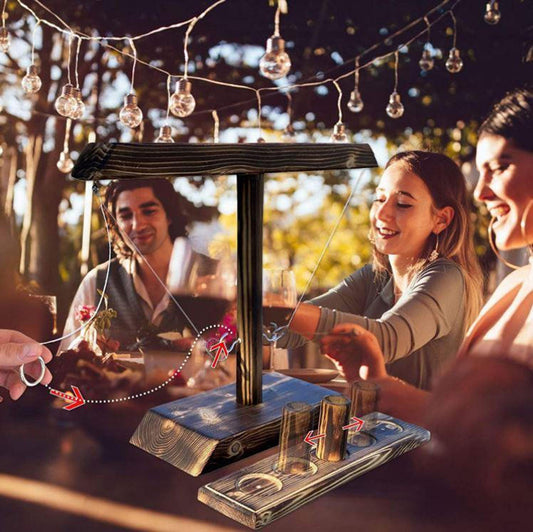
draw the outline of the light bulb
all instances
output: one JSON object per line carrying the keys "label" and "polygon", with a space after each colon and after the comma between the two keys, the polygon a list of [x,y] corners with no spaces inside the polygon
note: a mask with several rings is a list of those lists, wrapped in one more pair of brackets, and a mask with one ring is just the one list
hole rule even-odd
{"label": "light bulb", "polygon": [[170,125],[163,125],[160,131],[159,135],[155,140],[156,143],[174,143],[174,141],[172,137],[172,129]]}
{"label": "light bulb", "polygon": [[75,99],[75,105],[70,114],[70,118],[74,119],[78,119],[82,117],[85,111],[85,105],[82,99],[81,89],[77,88],[73,88],[73,95]]}
{"label": "light bulb", "polygon": [[5,27],[1,27],[0,30],[0,49],[5,53],[9,52],[10,42],[10,36],[8,31]]}
{"label": "light bulb", "polygon": [[60,172],[67,174],[70,173],[74,166],[73,162],[68,151],[64,151],[60,153],[59,159],[56,165]]}
{"label": "light bulb", "polygon": [[296,134],[292,124],[289,124],[284,130],[281,137],[283,142],[288,143],[292,143],[296,142]]}
{"label": "light bulb", "polygon": [[137,99],[136,95],[132,94],[128,94],[124,99],[124,105],[120,111],[119,116],[121,123],[128,127],[133,128],[139,126],[143,119],[143,114],[141,110],[137,104]]}
{"label": "light bulb", "polygon": [[170,102],[170,111],[174,116],[182,118],[190,115],[194,111],[196,104],[195,98],[191,93],[191,83],[183,78],[177,82],[174,94],[172,96]]}
{"label": "light bulb", "polygon": [[500,13],[498,2],[488,2],[486,5],[486,11],[484,17],[484,19],[487,24],[494,25],[500,21],[501,17],[501,11]]}
{"label": "light bulb", "polygon": [[33,65],[28,66],[26,75],[22,79],[21,84],[23,89],[26,94],[38,92],[42,85],[42,81],[38,75],[38,71],[36,66],[32,64]]}
{"label": "light bulb", "polygon": [[460,51],[455,47],[450,50],[448,58],[446,62],[446,66],[447,70],[451,73],[457,73],[461,70],[463,66],[463,62],[460,56]]}
{"label": "light bulb", "polygon": [[420,68],[424,71],[428,71],[432,69],[434,66],[434,60],[431,54],[430,50],[424,49],[420,60],[419,63]]}
{"label": "light bulb", "polygon": [[352,112],[357,113],[361,112],[364,106],[364,103],[361,97],[360,93],[358,89],[354,89],[350,94],[350,98],[347,105],[348,109]]}
{"label": "light bulb", "polygon": [[62,116],[69,117],[76,105],[76,101],[73,95],[73,91],[74,87],[68,83],[63,86],[61,95],[56,99],[55,104],[55,108],[58,113]]}
{"label": "light bulb", "polygon": [[404,107],[401,101],[400,95],[395,91],[390,95],[388,106],[387,104],[386,111],[389,117],[396,119],[401,117],[404,113]]}
{"label": "light bulb", "polygon": [[337,122],[334,127],[332,134],[330,138],[330,141],[336,143],[345,143],[349,141],[346,132],[344,124],[341,122]]}
{"label": "light bulb", "polygon": [[266,77],[272,80],[277,80],[287,75],[291,67],[291,62],[289,57],[285,50],[285,41],[280,37],[274,35],[267,40],[266,53],[261,57],[259,65],[261,74]]}

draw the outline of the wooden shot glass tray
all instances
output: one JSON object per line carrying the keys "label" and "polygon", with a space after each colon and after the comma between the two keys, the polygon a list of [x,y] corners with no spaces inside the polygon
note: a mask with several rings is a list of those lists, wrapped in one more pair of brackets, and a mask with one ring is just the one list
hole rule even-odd
{"label": "wooden shot glass tray", "polygon": [[[271,456],[241,470],[201,487],[198,493],[198,499],[219,512],[253,529],[259,529],[297,509],[307,503],[349,481],[429,441],[430,433],[422,428],[377,412],[375,427],[358,433],[350,432],[346,458],[338,462],[328,462],[318,459],[312,451],[308,473],[300,474],[283,474],[276,470],[277,455]],[[371,416],[361,416],[364,419]]]}

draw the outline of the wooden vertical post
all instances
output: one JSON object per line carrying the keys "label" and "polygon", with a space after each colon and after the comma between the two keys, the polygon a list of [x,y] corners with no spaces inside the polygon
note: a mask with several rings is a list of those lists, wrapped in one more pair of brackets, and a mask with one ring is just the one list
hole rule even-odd
{"label": "wooden vertical post", "polygon": [[237,306],[238,310],[238,331],[241,342],[237,357],[236,399],[238,404],[247,406],[262,403],[262,255],[263,233],[263,206],[264,174],[237,174],[237,203],[238,231],[237,240],[238,286]]}

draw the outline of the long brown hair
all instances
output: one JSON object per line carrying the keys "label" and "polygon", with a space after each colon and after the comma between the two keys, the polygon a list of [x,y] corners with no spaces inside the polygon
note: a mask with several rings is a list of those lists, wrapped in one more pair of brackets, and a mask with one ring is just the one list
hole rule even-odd
{"label": "long brown hair", "polygon": [[[482,306],[482,290],[483,276],[474,250],[472,225],[470,219],[470,208],[464,176],[458,166],[449,158],[443,154],[420,151],[405,151],[397,154],[390,159],[385,168],[398,164],[402,164],[419,177],[426,185],[432,198],[434,210],[448,206],[454,209],[454,215],[450,223],[438,236],[438,256],[452,260],[461,268],[465,281],[464,303],[465,307],[465,331],[477,316]],[[379,252],[374,244],[373,249],[373,269],[378,276],[387,272],[392,272],[388,256]],[[437,235],[432,234],[428,238],[420,259],[413,267],[413,275],[419,271],[428,263],[429,257],[436,244]]]}

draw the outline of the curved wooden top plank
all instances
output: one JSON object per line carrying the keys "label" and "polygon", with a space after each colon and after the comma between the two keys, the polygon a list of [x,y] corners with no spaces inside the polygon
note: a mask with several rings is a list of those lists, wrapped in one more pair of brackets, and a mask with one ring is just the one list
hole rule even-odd
{"label": "curved wooden top plank", "polygon": [[377,163],[369,144],[296,144],[274,143],[240,144],[196,144],[184,143],[168,144],[148,143],[144,144],[128,143],[93,143],[87,145],[80,155],[72,173],[73,178],[84,180],[123,178],[175,177],[182,176],[242,174],[251,174],[302,171],[315,171],[335,169],[350,169],[376,167]]}

